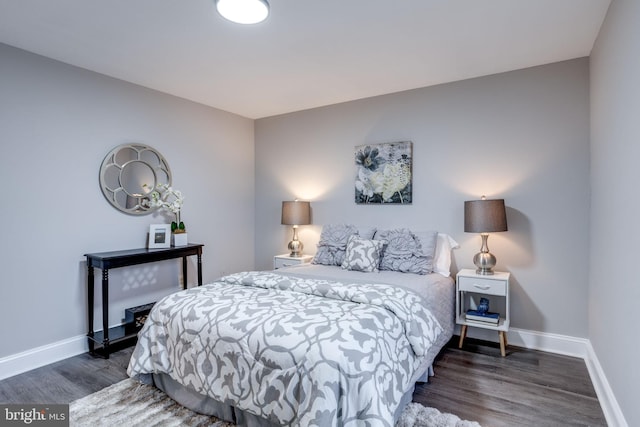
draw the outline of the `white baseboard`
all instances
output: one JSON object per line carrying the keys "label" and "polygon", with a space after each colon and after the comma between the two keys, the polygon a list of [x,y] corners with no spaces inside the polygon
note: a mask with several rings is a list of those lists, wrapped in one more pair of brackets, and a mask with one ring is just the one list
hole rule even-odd
{"label": "white baseboard", "polygon": [[[510,328],[507,334],[507,338],[509,345],[575,357],[584,359],[592,382],[607,422],[610,427],[629,427],[624,416],[589,340],[587,339],[515,328]],[[467,336],[483,340],[498,342],[498,332],[485,329],[475,328],[469,328]],[[455,333],[460,333],[458,325]]]}
{"label": "white baseboard", "polygon": [[[587,354],[587,339],[555,334],[534,331],[515,328],[510,328],[507,334],[507,340],[509,345],[559,354],[582,358],[586,358]],[[467,336],[473,338],[489,341],[498,342],[498,332],[479,328],[468,328]],[[457,326],[455,333],[459,333],[459,326]]]}
{"label": "white baseboard", "polygon": [[0,358],[0,380],[29,371],[33,369],[59,361],[88,351],[87,338],[85,334],[32,349],[16,354]]}
{"label": "white baseboard", "polygon": [[588,339],[556,334],[546,333],[515,328],[511,328],[508,333],[508,342],[513,345],[542,351],[585,359],[587,356],[587,349]]}
{"label": "white baseboard", "polygon": [[[509,345],[521,347],[576,357],[584,359],[589,373],[608,425],[612,427],[629,427],[589,340],[582,338],[511,328],[507,335]],[[39,347],[0,359],[0,380],[52,363],[87,352],[88,348],[86,336],[82,335]],[[495,331],[477,328],[469,328],[467,336],[488,341],[497,341],[498,337]],[[459,325],[454,333],[459,334]]]}
{"label": "white baseboard", "polygon": [[587,351],[588,355],[585,359],[593,385],[597,394],[607,421],[609,426],[614,427],[629,427],[617,401],[590,342],[587,343]]}

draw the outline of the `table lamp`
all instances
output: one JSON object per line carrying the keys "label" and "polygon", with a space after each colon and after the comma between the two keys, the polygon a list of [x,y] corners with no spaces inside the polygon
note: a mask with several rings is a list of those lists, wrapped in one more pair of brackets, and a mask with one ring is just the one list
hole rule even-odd
{"label": "table lamp", "polygon": [[473,261],[477,268],[475,273],[483,275],[493,275],[493,268],[496,264],[496,257],[489,252],[487,241],[488,241],[489,232],[498,232],[507,231],[507,224],[505,207],[503,199],[487,200],[483,195],[481,200],[464,201],[464,232],[471,232],[480,233],[482,238],[482,244],[480,252],[474,256]]}
{"label": "table lamp", "polygon": [[299,225],[306,225],[310,224],[310,202],[300,201],[297,200],[293,201],[282,201],[282,208],[281,225],[293,225],[293,239],[289,242],[288,247],[291,257],[299,257],[302,255],[303,245],[298,239],[297,229]]}

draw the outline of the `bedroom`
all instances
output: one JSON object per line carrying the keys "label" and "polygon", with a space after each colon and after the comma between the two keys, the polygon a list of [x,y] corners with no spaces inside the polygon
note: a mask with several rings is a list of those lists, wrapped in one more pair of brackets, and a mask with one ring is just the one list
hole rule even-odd
{"label": "bedroom", "polygon": [[[268,268],[275,254],[284,253],[291,231],[279,222],[280,202],[295,197],[312,200],[314,224],[301,228],[300,238],[311,252],[324,222],[400,225],[395,218],[415,228],[423,225],[446,231],[462,244],[455,254],[455,268],[468,267],[478,246],[477,236],[462,232],[462,202],[486,193],[507,201],[510,232],[491,236],[491,250],[498,257],[499,267],[514,274],[511,343],[575,353],[597,361],[610,388],[614,419],[625,419],[629,426],[640,424],[634,393],[639,374],[628,372],[638,348],[628,318],[639,300],[637,287],[630,286],[626,269],[633,261],[634,188],[637,123],[638,31],[632,23],[640,12],[636,3],[614,0],[590,56],[524,69],[255,120],[181,99],[32,54],[1,44],[2,178],[5,183],[2,222],[7,225],[2,253],[4,271],[0,315],[3,325],[0,355],[3,372],[21,371],[84,351],[86,343],[84,253],[144,246],[148,224],[164,217],[128,217],[110,208],[100,193],[96,175],[104,155],[118,143],[143,141],[159,149],[171,164],[176,184],[188,197],[183,212],[193,240],[205,243],[204,281],[226,272]],[[353,205],[353,149],[358,144],[412,140],[414,145],[414,203],[410,206],[367,207]],[[166,290],[149,281],[146,285],[121,289],[111,317],[116,320],[124,308],[147,302]],[[152,273],[176,275],[177,267],[170,263],[156,266]],[[113,273],[113,280],[135,280]]]}

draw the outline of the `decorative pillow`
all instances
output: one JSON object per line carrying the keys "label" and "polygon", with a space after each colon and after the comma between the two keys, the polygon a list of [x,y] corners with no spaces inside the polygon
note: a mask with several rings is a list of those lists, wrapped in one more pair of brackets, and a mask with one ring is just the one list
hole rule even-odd
{"label": "decorative pillow", "polygon": [[431,270],[433,271],[435,263],[435,257],[437,245],[438,235],[438,231],[419,231],[414,233],[415,237],[419,240],[422,247],[422,256],[427,257],[427,263],[432,266]]}
{"label": "decorative pillow", "polygon": [[354,225],[336,224],[328,224],[323,227],[315,256],[312,262],[315,264],[332,265],[342,265],[344,260],[347,243],[350,236],[358,233],[358,229]]}
{"label": "decorative pillow", "polygon": [[343,269],[366,272],[378,272],[380,257],[384,242],[380,240],[374,240],[360,239],[357,235],[353,235],[349,238],[346,250],[345,258],[342,264]]}
{"label": "decorative pillow", "polygon": [[375,239],[386,241],[386,245],[383,251],[382,258],[380,264],[380,270],[387,270],[420,274],[427,274],[433,272],[433,261],[435,249],[434,238],[437,242],[437,232],[430,232],[432,237],[428,237],[425,231],[425,240],[427,247],[423,248],[422,240],[407,228],[392,230],[384,230],[376,232]]}
{"label": "decorative pillow", "polygon": [[322,246],[318,245],[316,253],[312,261],[313,264],[332,265],[340,265],[339,260],[344,260],[344,250],[339,248],[328,246]]}
{"label": "decorative pillow", "polygon": [[357,231],[358,236],[362,239],[368,240],[373,239],[376,231],[375,227],[362,226],[358,226],[357,228],[358,232]]}
{"label": "decorative pillow", "polygon": [[354,225],[344,224],[328,224],[323,226],[323,227],[318,245],[323,245],[346,248],[347,243],[350,236],[358,233],[358,229]]}

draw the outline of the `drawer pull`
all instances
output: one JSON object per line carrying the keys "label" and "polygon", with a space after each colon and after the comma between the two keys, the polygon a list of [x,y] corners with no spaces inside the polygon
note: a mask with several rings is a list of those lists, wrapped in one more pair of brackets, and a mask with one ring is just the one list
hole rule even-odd
{"label": "drawer pull", "polygon": [[478,289],[485,290],[489,290],[491,287],[489,285],[485,285],[473,284],[474,287]]}

